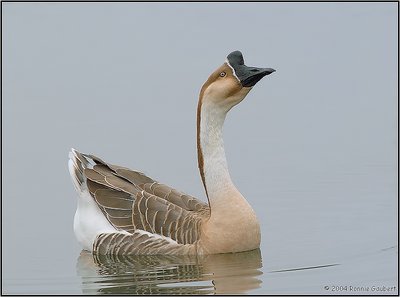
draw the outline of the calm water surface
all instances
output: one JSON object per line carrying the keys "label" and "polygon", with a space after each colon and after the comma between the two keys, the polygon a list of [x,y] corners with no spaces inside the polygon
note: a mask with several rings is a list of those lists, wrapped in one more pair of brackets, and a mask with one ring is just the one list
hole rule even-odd
{"label": "calm water surface", "polygon": [[[22,294],[135,294],[183,294],[187,295],[222,294],[337,294],[397,294],[398,290],[396,279],[396,260],[398,252],[397,245],[381,250],[343,259],[336,263],[327,263],[319,265],[298,267],[292,266],[280,267],[283,269],[268,269],[269,265],[264,264],[260,250],[231,254],[200,256],[93,256],[90,252],[82,251],[76,260],[75,271],[57,271],[63,268],[50,261],[41,263],[46,269],[36,268],[37,275],[27,277],[24,271],[14,278],[3,278],[3,293]],[[50,270],[54,271],[53,275],[48,274]]]}
{"label": "calm water surface", "polygon": [[[261,249],[242,253],[204,256],[143,256],[121,257],[113,256],[95,257],[81,249],[74,236],[72,226],[76,195],[73,189],[57,196],[45,193],[46,207],[23,210],[26,217],[21,223],[19,216],[9,217],[9,212],[2,212],[7,219],[3,225],[2,293],[18,294],[231,294],[398,294],[398,254],[397,205],[394,174],[396,166],[392,165],[378,166],[374,165],[344,172],[344,167],[327,172],[320,170],[303,175],[294,168],[286,174],[285,178],[269,176],[271,183],[265,191],[268,200],[256,195],[257,191],[253,190],[253,195],[247,195],[260,220],[262,235]],[[17,198],[14,203],[4,208],[18,214],[20,205]],[[65,171],[65,183],[69,185],[69,177]],[[45,227],[50,222],[55,225]]]}
{"label": "calm water surface", "polygon": [[82,280],[82,292],[89,294],[125,293],[130,294],[229,294],[246,293],[261,287],[262,282],[260,279],[262,263],[260,249],[249,252],[221,255],[213,255],[201,257],[189,256],[139,256],[123,257],[111,256],[93,257],[90,253],[82,252],[78,258],[77,271]]}
{"label": "calm water surface", "polygon": [[[77,261],[77,273],[80,277],[82,282],[82,293],[89,294],[215,294],[299,293],[299,289],[309,293],[368,293],[375,294],[380,293],[395,294],[398,290],[394,280],[388,275],[376,275],[375,279],[368,286],[364,282],[362,269],[368,268],[368,262],[374,261],[375,271],[385,270],[397,251],[397,246],[366,255],[360,255],[351,259],[343,259],[343,263],[334,263],[316,266],[300,267],[295,267],[277,270],[263,269],[261,250],[233,254],[213,255],[198,257],[180,256],[135,256],[127,257],[109,256],[93,257],[90,253],[82,252]],[[344,276],[352,271],[360,275],[358,279],[353,279],[350,285]],[[322,287],[320,281],[325,277],[332,277]]]}

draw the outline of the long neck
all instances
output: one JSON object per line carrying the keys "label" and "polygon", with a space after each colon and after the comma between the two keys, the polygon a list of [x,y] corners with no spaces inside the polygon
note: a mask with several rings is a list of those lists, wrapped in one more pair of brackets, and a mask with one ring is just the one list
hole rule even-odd
{"label": "long neck", "polygon": [[222,134],[222,130],[226,115],[226,111],[216,107],[213,103],[209,103],[205,100],[200,100],[197,112],[197,134],[198,162],[199,168],[202,179],[210,205],[211,209],[215,207],[228,195],[238,193],[231,180],[226,159]]}

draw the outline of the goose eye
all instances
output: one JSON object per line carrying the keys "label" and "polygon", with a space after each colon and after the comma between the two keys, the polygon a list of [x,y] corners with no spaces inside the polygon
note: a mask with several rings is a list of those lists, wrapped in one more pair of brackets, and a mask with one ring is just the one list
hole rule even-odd
{"label": "goose eye", "polygon": [[221,72],[220,75],[220,77],[225,77],[226,76],[226,72]]}

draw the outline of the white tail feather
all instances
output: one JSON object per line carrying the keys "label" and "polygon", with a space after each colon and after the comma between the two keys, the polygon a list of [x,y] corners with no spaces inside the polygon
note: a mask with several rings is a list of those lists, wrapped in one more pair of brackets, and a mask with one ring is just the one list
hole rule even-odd
{"label": "white tail feather", "polygon": [[84,169],[87,164],[83,164],[78,158],[76,152],[73,148],[69,154],[68,168],[74,185],[79,195],[77,208],[74,219],[74,232],[79,243],[88,251],[92,251],[95,238],[102,233],[119,233],[130,234],[125,231],[118,231],[111,225],[102,212],[87,189],[85,176],[80,171],[79,163]]}

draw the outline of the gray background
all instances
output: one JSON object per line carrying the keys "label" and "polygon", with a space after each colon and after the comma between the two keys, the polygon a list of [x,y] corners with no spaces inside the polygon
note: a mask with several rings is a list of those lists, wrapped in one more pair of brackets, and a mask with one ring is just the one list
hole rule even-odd
{"label": "gray background", "polygon": [[[80,292],[74,269],[80,248],[74,237],[72,227],[76,196],[67,169],[68,152],[71,147],[96,155],[109,162],[140,170],[160,181],[205,200],[197,168],[195,132],[197,97],[202,84],[232,50],[242,50],[247,65],[276,68],[276,72],[262,80],[241,104],[229,113],[225,127],[225,147],[233,180],[256,211],[262,226],[263,271],[333,263],[348,263],[333,271],[326,279],[334,280],[339,275],[350,283],[397,285],[397,126],[398,40],[396,3],[140,3],[2,3],[3,78],[2,99],[2,257],[4,292]],[[266,278],[264,273],[262,288],[254,293],[277,292],[303,292],[314,285],[319,294],[321,274],[294,280]]]}

